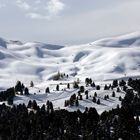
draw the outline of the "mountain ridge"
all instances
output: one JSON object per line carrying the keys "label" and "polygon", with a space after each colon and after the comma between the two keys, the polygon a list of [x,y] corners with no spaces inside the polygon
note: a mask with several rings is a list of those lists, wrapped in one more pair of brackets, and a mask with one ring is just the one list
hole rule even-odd
{"label": "mountain ridge", "polygon": [[[77,78],[83,79],[86,77],[91,77],[95,80],[105,80],[135,76],[140,76],[140,33],[136,32],[127,35],[105,39],[99,40],[88,44],[68,46],[50,45],[50,44],[35,42],[29,42],[23,43],[19,41],[5,41],[4,39],[0,39],[0,46],[4,46],[0,48],[0,84],[4,81],[11,85],[12,81],[16,82],[17,80],[21,80],[26,82],[32,80],[38,82],[43,81],[50,80],[52,76],[56,74],[59,71],[69,74],[72,79]],[[72,76],[75,75],[75,77]]]}

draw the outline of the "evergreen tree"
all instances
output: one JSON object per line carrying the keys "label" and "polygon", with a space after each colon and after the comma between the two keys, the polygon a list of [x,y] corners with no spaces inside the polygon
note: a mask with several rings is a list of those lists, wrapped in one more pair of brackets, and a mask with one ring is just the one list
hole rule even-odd
{"label": "evergreen tree", "polygon": [[27,108],[31,108],[32,106],[32,101],[30,99],[27,106]]}
{"label": "evergreen tree", "polygon": [[79,92],[78,90],[78,96],[82,95],[81,94],[80,90]]}
{"label": "evergreen tree", "polygon": [[92,82],[91,87],[95,87],[96,86],[94,82]]}
{"label": "evergreen tree", "polygon": [[48,86],[45,91],[46,93],[50,93],[50,90]]}
{"label": "evergreen tree", "polygon": [[57,85],[56,88],[57,91],[59,91],[59,85]]}
{"label": "evergreen tree", "polygon": [[46,105],[47,106],[49,106],[50,102],[51,101],[47,100]]}
{"label": "evergreen tree", "polygon": [[70,99],[70,106],[73,106],[74,105],[74,101],[72,97]]}
{"label": "evergreen tree", "polygon": [[89,84],[89,78],[86,78],[85,81],[86,86],[90,85]]}
{"label": "evergreen tree", "polygon": [[34,87],[34,84],[32,80],[30,83],[30,87]]}
{"label": "evergreen tree", "polygon": [[33,100],[32,106],[34,110],[37,110],[37,104],[35,100]]}
{"label": "evergreen tree", "polygon": [[68,100],[65,100],[64,107],[66,107],[70,104],[68,104]]}
{"label": "evergreen tree", "polygon": [[48,114],[49,113],[50,107],[50,101],[48,99],[46,103],[47,109]]}
{"label": "evergreen tree", "polygon": [[97,97],[97,93],[95,91],[94,96],[95,97]]}
{"label": "evergreen tree", "polygon": [[108,90],[108,87],[105,83],[104,90]]}
{"label": "evergreen tree", "polygon": [[67,87],[69,90],[70,88],[70,84],[68,82]]}
{"label": "evergreen tree", "polygon": [[21,96],[23,93],[22,86],[20,81],[17,81],[15,88],[15,92],[20,92]]}
{"label": "evergreen tree", "polygon": [[123,80],[122,80],[120,81],[119,82],[119,86],[125,86],[126,84],[127,83]]}
{"label": "evergreen tree", "polygon": [[120,88],[118,86],[117,91],[118,92],[120,92]]}
{"label": "evergreen tree", "polygon": [[96,90],[100,90],[100,86],[98,84],[96,87]]}
{"label": "evergreen tree", "polygon": [[41,111],[44,112],[45,112],[45,105],[43,104],[41,108]]}
{"label": "evergreen tree", "polygon": [[107,95],[106,98],[109,99],[109,95]]}
{"label": "evergreen tree", "polygon": [[29,95],[29,91],[27,87],[26,87],[24,91],[25,96],[26,95]]}
{"label": "evergreen tree", "polygon": [[77,82],[75,81],[74,80],[73,87],[74,88],[79,88],[79,86]]}
{"label": "evergreen tree", "polygon": [[136,117],[136,121],[135,119],[137,127],[139,127],[140,126],[140,122],[138,114]]}
{"label": "evergreen tree", "polygon": [[7,101],[8,105],[13,105],[13,97],[11,96],[9,97],[8,97]]}
{"label": "evergreen tree", "polygon": [[112,97],[115,97],[115,92],[113,90],[112,95]]}
{"label": "evergreen tree", "polygon": [[86,90],[85,93],[85,95],[88,95],[88,90]]}
{"label": "evergreen tree", "polygon": [[107,100],[107,96],[105,94],[104,99],[105,100]]}
{"label": "evergreen tree", "polygon": [[122,97],[120,95],[119,97],[119,101],[122,101]]}
{"label": "evergreen tree", "polygon": [[69,75],[67,73],[66,77],[69,78]]}
{"label": "evergreen tree", "polygon": [[51,101],[50,104],[49,103],[51,113],[54,112],[53,105]]}
{"label": "evergreen tree", "polygon": [[113,84],[112,84],[114,88],[118,86],[118,80],[113,80]]}
{"label": "evergreen tree", "polygon": [[89,82],[90,86],[92,83],[92,79],[90,77]]}
{"label": "evergreen tree", "polygon": [[25,87],[23,83],[22,84],[21,86],[22,88],[23,91]]}
{"label": "evergreen tree", "polygon": [[75,104],[77,106],[79,106],[79,102],[77,98]]}
{"label": "evergreen tree", "polygon": [[88,99],[88,94],[86,94],[86,99]]}
{"label": "evergreen tree", "polygon": [[96,103],[96,97],[94,95],[93,100],[93,102]]}
{"label": "evergreen tree", "polygon": [[100,99],[98,99],[97,102],[97,104],[100,104]]}
{"label": "evergreen tree", "polygon": [[123,91],[125,91],[126,93],[127,87],[128,86],[123,86]]}
{"label": "evergreen tree", "polygon": [[80,91],[82,94],[85,90],[84,86],[80,86]]}
{"label": "evergreen tree", "polygon": [[53,76],[53,80],[60,80],[62,75],[61,75],[59,71],[58,72],[57,74]]}
{"label": "evergreen tree", "polygon": [[82,95],[80,95],[80,100],[83,100]]}

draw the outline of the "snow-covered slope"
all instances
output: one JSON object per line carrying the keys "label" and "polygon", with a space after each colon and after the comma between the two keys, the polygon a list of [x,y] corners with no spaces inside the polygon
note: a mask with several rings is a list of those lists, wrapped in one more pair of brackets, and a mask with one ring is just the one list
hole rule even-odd
{"label": "snow-covered slope", "polygon": [[23,43],[19,41],[6,41],[0,37],[0,87],[4,87],[5,85],[9,86],[14,85],[17,80],[20,80],[26,83],[28,83],[32,80],[37,83],[39,83],[51,79],[52,75],[56,74],[59,71],[64,72],[72,77],[76,72],[76,77],[83,79],[86,77],[90,77],[96,80],[107,80],[111,79],[118,78],[133,76],[140,76],[140,32],[136,32],[127,35],[99,40],[92,43],[82,45],[68,46],[64,46],[50,45],[43,43],[33,42]]}
{"label": "snow-covered slope", "polygon": [[[122,91],[116,94],[116,97],[112,97],[112,90],[104,91],[104,84],[111,84],[110,79],[117,79],[131,77],[140,77],[140,32],[136,32],[127,35],[116,37],[99,40],[88,44],[71,46],[63,46],[51,45],[43,43],[35,42],[31,42],[23,43],[19,41],[8,41],[0,38],[0,90],[11,87],[15,85],[16,81],[20,80],[29,88],[30,96],[18,95],[14,98],[14,104],[24,103],[27,104],[29,100],[36,100],[39,105],[45,104],[48,99],[53,102],[55,108],[65,108],[71,111],[77,110],[78,108],[82,111],[84,111],[85,107],[96,107],[96,108],[100,114],[105,110],[109,110],[117,106],[117,105],[122,103],[118,100],[119,96],[124,97],[124,92]],[[84,81],[85,77],[89,77],[93,79],[95,83],[101,85],[101,90],[97,91],[90,87],[85,87],[89,92],[89,99],[86,99],[84,92],[83,95],[83,100],[79,102],[79,107],[64,107],[64,102],[69,99],[72,94],[77,94],[78,90],[72,88],[72,84],[75,79],[80,78],[80,85],[85,85],[83,81]],[[52,76],[55,75],[58,71],[63,72],[69,75],[69,77],[67,80],[55,81],[52,80]],[[102,104],[98,105],[92,101],[95,92],[97,92],[97,99],[100,99],[101,103]],[[50,87],[51,93],[45,94],[45,87]],[[29,87],[30,81],[33,81],[35,85],[33,88]],[[60,91],[56,91],[56,85],[60,83]],[[110,96],[109,100],[104,100],[104,96],[105,94]],[[67,90],[67,83],[70,83],[71,88]]]}

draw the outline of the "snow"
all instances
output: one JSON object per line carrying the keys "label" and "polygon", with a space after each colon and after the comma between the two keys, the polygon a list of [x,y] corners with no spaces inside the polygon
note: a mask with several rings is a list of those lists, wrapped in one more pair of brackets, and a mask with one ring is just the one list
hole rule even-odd
{"label": "snow", "polygon": [[[82,81],[87,77],[91,77],[94,81],[102,83],[113,79],[119,79],[131,77],[140,77],[140,32],[136,32],[130,34],[121,36],[104,39],[99,40],[88,44],[68,46],[63,46],[53,45],[37,42],[29,42],[25,43],[18,41],[7,41],[1,38],[0,39],[0,90],[8,88],[15,85],[16,81],[19,80],[23,82],[27,86],[29,86],[30,81],[34,81],[37,89],[30,90],[31,94],[29,97],[19,96],[15,97],[15,103],[25,102],[26,104],[29,99],[36,99],[41,104],[46,103],[46,100],[51,100],[54,104],[55,108],[64,106],[64,100],[68,99],[73,93],[77,93],[74,89],[57,92],[52,90],[50,94],[46,95],[44,91],[47,85],[49,86],[53,84],[56,85],[56,81],[52,81],[52,77],[59,71],[70,75],[69,79],[62,82],[72,82],[78,78]],[[83,111],[85,107],[96,106],[101,113],[104,110],[110,109],[118,104],[120,104],[117,98],[112,98],[107,101],[103,101],[103,104],[101,105],[94,104],[91,100],[80,101],[80,107]],[[99,93],[100,97],[105,93],[102,89]],[[67,108],[69,110],[73,110],[77,108]],[[35,91],[39,88],[42,92]],[[108,91],[110,92],[106,94],[111,94],[112,91]],[[34,95],[34,92],[37,92],[37,95]],[[91,90],[91,97],[93,93]],[[51,88],[55,89],[54,86]]]}
{"label": "snow", "polygon": [[[84,87],[86,88],[84,89],[89,91],[89,99],[86,99],[86,97],[85,93],[80,94],[83,96],[83,100],[79,100],[79,107],[73,106],[64,107],[64,104],[65,100],[69,100],[71,95],[76,94],[77,97],[78,95],[78,89],[73,89],[72,86],[73,85],[71,81],[50,81],[42,84],[42,83],[35,86],[35,87],[29,87],[30,95],[26,96],[22,95],[17,95],[14,99],[14,104],[18,104],[23,103],[28,104],[29,100],[36,100],[39,106],[41,106],[44,104],[46,104],[47,100],[51,101],[53,103],[54,107],[54,109],[66,109],[69,111],[75,111],[78,109],[79,109],[83,112],[84,111],[86,107],[95,107],[100,115],[103,111],[105,111],[110,110],[117,107],[117,105],[121,106],[121,102],[119,100],[119,96],[121,96],[123,98],[125,94],[123,91],[117,93],[115,88],[114,90],[116,93],[116,97],[112,97],[112,90],[104,90],[104,85],[107,84],[111,83],[111,80],[110,82],[106,82],[100,83],[98,82],[96,83],[101,85],[101,90],[95,90],[95,88],[89,87]],[[93,103],[93,101],[92,101],[95,91],[97,94],[97,98],[95,99],[100,99],[101,104],[99,105],[96,104],[98,103]],[[50,87],[50,93],[45,93],[45,91],[46,87]],[[60,84],[60,91],[56,91],[56,85],[59,84]],[[109,95],[109,99],[105,100],[104,101],[104,97],[105,95]],[[70,84],[71,89],[67,89],[67,83],[71,83]],[[85,85],[82,81],[80,84],[85,86]]]}

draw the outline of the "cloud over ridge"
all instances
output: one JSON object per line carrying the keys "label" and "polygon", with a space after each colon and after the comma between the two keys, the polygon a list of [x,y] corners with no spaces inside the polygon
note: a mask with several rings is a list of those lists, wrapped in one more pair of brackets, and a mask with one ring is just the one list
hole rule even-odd
{"label": "cloud over ridge", "polygon": [[31,1],[25,0],[16,0],[16,6],[21,9],[25,11],[25,15],[28,17],[32,18],[33,19],[50,19],[56,16],[61,12],[64,10],[65,6],[65,4],[60,0],[49,0],[45,1],[37,0],[32,1],[32,0]]}

